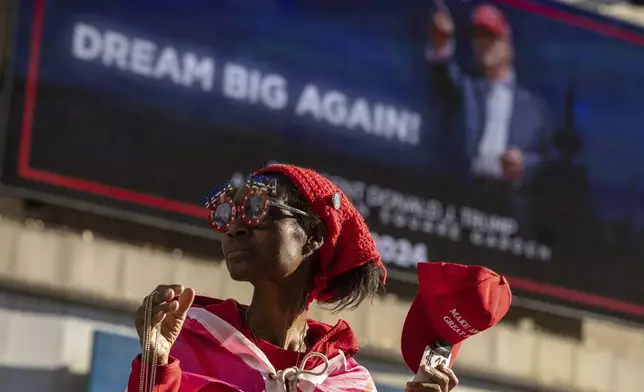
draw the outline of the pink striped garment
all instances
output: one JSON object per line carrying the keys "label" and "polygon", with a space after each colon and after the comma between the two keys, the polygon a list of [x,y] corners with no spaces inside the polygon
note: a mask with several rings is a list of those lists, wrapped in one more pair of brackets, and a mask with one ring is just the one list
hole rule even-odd
{"label": "pink striped garment", "polygon": [[[239,324],[237,308],[238,304],[231,300],[223,301],[198,297],[202,303],[210,303],[204,307],[196,306],[190,309],[182,331],[172,350],[169,365],[158,366],[154,390],[158,392],[258,392],[262,391],[271,392],[297,391],[308,392],[341,392],[376,391],[375,385],[367,369],[359,365],[352,357],[357,348],[352,332],[342,320],[334,327],[312,321],[308,323],[311,329],[325,328],[327,334],[322,334],[313,348],[316,353],[310,358],[303,356],[299,363],[300,369],[294,367],[277,370],[271,362],[276,362],[275,350],[271,350],[271,359],[233,324]],[[140,355],[133,362],[127,392],[139,392]],[[274,374],[288,376],[284,381],[274,378]],[[294,354],[283,349],[285,356]]]}

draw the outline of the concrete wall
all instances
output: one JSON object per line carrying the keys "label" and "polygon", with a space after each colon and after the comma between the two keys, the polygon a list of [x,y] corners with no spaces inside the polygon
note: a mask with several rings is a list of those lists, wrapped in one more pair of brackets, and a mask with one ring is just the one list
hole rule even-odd
{"label": "concrete wall", "polygon": [[[45,229],[43,222],[28,220],[24,223],[5,219],[0,221],[0,283],[8,287],[25,288],[94,302],[102,301],[132,309],[159,283],[181,283],[195,288],[201,294],[222,298],[233,297],[242,302],[248,301],[251,293],[249,285],[231,281],[220,263],[183,257],[180,251],[165,253],[96,238],[89,231],[82,234]],[[469,340],[462,350],[457,362],[457,369],[465,373],[489,374],[495,377],[543,387],[569,391],[626,392],[644,392],[644,331],[587,319],[585,323],[585,339],[580,342],[540,333],[527,324],[516,327],[500,325]],[[402,324],[409,304],[388,296],[353,312],[338,315],[351,323],[366,351],[391,358],[399,358],[399,341]],[[0,355],[12,357],[39,348],[25,339],[7,338],[0,320],[0,337],[5,335],[5,346],[0,345]],[[311,316],[331,323],[337,317],[314,306]],[[70,362],[66,366],[71,366],[75,354],[70,352]],[[7,347],[17,347],[12,351],[7,351]]]}

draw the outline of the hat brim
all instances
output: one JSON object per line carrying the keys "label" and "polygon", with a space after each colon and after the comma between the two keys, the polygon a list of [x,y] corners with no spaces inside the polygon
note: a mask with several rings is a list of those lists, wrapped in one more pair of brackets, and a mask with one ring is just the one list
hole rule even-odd
{"label": "hat brim", "polygon": [[496,23],[484,21],[479,21],[474,24],[475,29],[479,29],[490,33],[498,37],[503,37],[507,35],[506,31],[507,30],[502,27],[497,25]]}
{"label": "hat brim", "polygon": [[[416,296],[407,314],[403,327],[401,339],[401,350],[402,356],[406,364],[412,373],[416,374],[420,365],[424,351],[427,346],[436,342],[440,337],[433,327],[429,319],[425,313],[424,309],[418,296]],[[454,362],[461,345],[460,341],[452,347],[452,356],[449,366],[451,367]]]}

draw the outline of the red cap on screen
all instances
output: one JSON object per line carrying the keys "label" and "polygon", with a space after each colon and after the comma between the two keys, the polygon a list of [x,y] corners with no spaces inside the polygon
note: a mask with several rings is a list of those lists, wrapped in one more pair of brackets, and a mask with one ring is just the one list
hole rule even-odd
{"label": "red cap on screen", "polygon": [[490,269],[480,266],[471,266],[442,262],[418,263],[418,275],[419,289],[407,315],[403,328],[401,340],[402,355],[408,367],[413,373],[417,372],[426,346],[442,339],[453,345],[452,358],[453,362],[463,340],[495,325],[504,317],[510,307],[512,295],[507,280]]}
{"label": "red cap on screen", "polygon": [[510,33],[510,27],[504,14],[500,9],[493,5],[489,4],[479,4],[474,10],[472,16],[472,20],[475,27],[482,28],[499,36],[508,36]]}

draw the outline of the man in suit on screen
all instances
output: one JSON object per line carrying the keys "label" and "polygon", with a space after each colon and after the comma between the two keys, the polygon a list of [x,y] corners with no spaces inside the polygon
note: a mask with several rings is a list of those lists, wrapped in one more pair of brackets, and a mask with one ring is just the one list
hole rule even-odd
{"label": "man in suit on screen", "polygon": [[427,53],[431,81],[441,103],[441,112],[449,117],[441,135],[438,147],[442,156],[443,166],[452,178],[457,178],[457,182],[467,188],[467,194],[476,199],[475,206],[486,209],[492,208],[490,212],[510,214],[521,220],[527,212],[527,202],[524,195],[540,166],[545,159],[550,145],[551,129],[544,103],[537,96],[518,84],[514,70],[514,54],[511,29],[505,16],[497,7],[489,4],[479,4],[472,12],[473,35],[471,44],[480,73],[473,76],[464,74],[454,59],[455,48],[454,25],[451,15],[444,3],[437,3],[430,24],[430,43]]}

